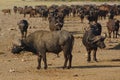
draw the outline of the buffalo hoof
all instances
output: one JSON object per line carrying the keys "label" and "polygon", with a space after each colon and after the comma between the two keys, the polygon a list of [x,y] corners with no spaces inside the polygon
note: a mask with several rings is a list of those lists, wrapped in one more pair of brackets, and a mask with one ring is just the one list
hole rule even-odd
{"label": "buffalo hoof", "polygon": [[87,62],[90,62],[92,60],[87,60]]}
{"label": "buffalo hoof", "polygon": [[38,71],[41,67],[37,67]]}
{"label": "buffalo hoof", "polygon": [[95,62],[100,62],[97,60],[95,60]]}
{"label": "buffalo hoof", "polygon": [[68,66],[67,69],[70,69],[71,67],[72,66]]}
{"label": "buffalo hoof", "polygon": [[44,67],[45,71],[47,68],[48,67]]}
{"label": "buffalo hoof", "polygon": [[63,66],[63,70],[64,69],[67,67]]}

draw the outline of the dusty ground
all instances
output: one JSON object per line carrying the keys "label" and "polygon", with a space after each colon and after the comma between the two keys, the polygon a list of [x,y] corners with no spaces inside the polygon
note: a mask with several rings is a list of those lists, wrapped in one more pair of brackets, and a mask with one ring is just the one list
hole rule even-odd
{"label": "dusty ground", "polygon": [[[12,11],[12,14],[10,15],[2,15],[4,14],[0,12],[0,80],[48,80],[120,80],[120,36],[116,39],[108,39],[108,37],[105,41],[106,45],[106,49],[103,50],[99,49],[97,53],[97,57],[99,61],[98,63],[92,61],[91,63],[87,63],[86,59],[87,59],[86,55],[86,51],[85,48],[81,42],[81,38],[84,32],[83,29],[88,26],[88,21],[86,20],[85,19],[84,23],[80,23],[80,19],[78,17],[72,18],[74,17],[66,18],[65,17],[65,21],[64,28],[63,29],[67,30],[73,33],[75,37],[75,42],[72,54],[73,54],[73,58],[72,67],[71,69],[67,69],[63,70],[62,68],[64,60],[63,53],[62,55],[63,52],[60,53],[60,57],[58,59],[55,54],[48,53],[47,56],[48,65],[48,69],[46,70],[43,69],[39,70],[36,69],[37,63],[37,56],[33,55],[29,52],[22,53],[18,55],[13,55],[10,51],[11,45],[12,47],[12,42],[20,37],[20,33],[18,29],[17,22],[22,19],[24,19],[23,17],[23,15],[16,14],[16,16]],[[43,20],[40,18],[29,18],[28,15],[25,19],[27,19],[30,24],[30,25],[32,28],[28,30],[29,32],[30,33],[37,30],[49,30],[48,25],[48,21]],[[5,1],[0,2],[1,7],[0,9],[7,8],[7,7],[12,8],[13,5],[19,5],[24,6],[25,4],[34,5],[39,3],[37,2],[16,2],[19,0],[5,0],[9,2],[6,3]],[[107,30],[105,26],[107,21],[108,20],[100,20],[98,21],[102,24],[103,32],[107,32]],[[42,5],[44,3],[47,4],[47,2],[41,2]],[[53,3],[48,2],[48,5],[53,4]],[[115,17],[119,19],[120,19],[120,16]],[[74,4],[72,3],[68,2],[70,3],[68,4]]]}

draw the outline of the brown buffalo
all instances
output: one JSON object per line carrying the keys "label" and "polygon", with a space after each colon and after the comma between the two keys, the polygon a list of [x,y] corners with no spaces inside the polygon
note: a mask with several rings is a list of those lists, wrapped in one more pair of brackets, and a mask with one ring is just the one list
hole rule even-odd
{"label": "brown buffalo", "polygon": [[3,9],[2,11],[4,14],[5,16],[6,13],[11,14],[11,9]]}

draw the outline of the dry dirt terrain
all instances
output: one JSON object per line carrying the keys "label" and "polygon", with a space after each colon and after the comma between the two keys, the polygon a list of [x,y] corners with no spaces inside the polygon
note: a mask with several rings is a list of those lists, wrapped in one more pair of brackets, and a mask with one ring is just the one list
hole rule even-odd
{"label": "dry dirt terrain", "polygon": [[[84,31],[84,28],[88,26],[88,21],[85,19],[84,23],[81,23],[79,17],[75,17],[65,18],[65,23],[63,29],[69,31],[74,34],[75,38],[75,40],[74,47],[72,52],[73,56],[72,67],[71,69],[62,69],[63,63],[64,61],[63,52],[60,53],[60,57],[58,58],[55,54],[49,53],[47,53],[47,57],[48,69],[46,70],[43,69],[43,62],[41,71],[36,69],[37,63],[37,56],[34,55],[30,52],[22,52],[21,54],[13,55],[11,52],[12,42],[20,38],[20,33],[18,28],[17,23],[19,20],[24,19],[28,20],[29,23],[31,28],[28,29],[28,34],[37,30],[49,30],[48,25],[48,21],[46,21],[41,18],[29,18],[29,16],[25,17],[27,18],[22,17],[24,16],[19,14],[15,14],[14,15],[13,10],[11,15],[6,14],[5,16],[0,10],[0,80],[120,80],[120,36],[116,39],[110,38],[112,39],[107,38],[105,41],[106,45],[106,48],[102,50],[98,48],[97,57],[99,62],[95,62],[93,61],[89,63],[86,61],[87,59],[85,47],[83,45],[81,39],[83,35]],[[56,3],[57,4],[67,4],[67,3],[67,2],[47,2],[25,2],[18,0],[3,0],[5,1],[0,1],[0,9],[11,8],[11,10],[14,5],[20,6],[29,5],[35,6],[34,5],[42,4],[51,5]],[[102,25],[102,29],[103,29],[102,33],[107,32],[106,23],[108,19],[104,20],[99,20],[99,21]],[[70,2],[68,2],[69,5],[70,4],[77,4],[78,2],[74,3]],[[116,16],[116,18],[120,20],[120,16]],[[80,4],[87,3],[85,2],[78,3]],[[95,4],[102,4],[100,3],[92,3]],[[112,2],[109,3],[112,4]],[[120,35],[120,30],[119,33]]]}

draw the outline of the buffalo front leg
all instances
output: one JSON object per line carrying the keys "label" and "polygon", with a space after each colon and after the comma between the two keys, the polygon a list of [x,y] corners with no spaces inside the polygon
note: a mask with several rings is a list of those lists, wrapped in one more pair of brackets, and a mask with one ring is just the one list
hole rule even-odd
{"label": "buffalo front leg", "polygon": [[93,60],[97,62],[98,62],[96,57],[96,53],[97,49],[96,48],[93,52]]}
{"label": "buffalo front leg", "polygon": [[24,36],[24,32],[25,31],[21,30],[21,37],[23,40]]}
{"label": "buffalo front leg", "polygon": [[109,30],[109,38],[111,38],[111,32]]}
{"label": "buffalo front leg", "polygon": [[91,50],[87,50],[88,55],[87,60],[89,63],[91,60]]}
{"label": "buffalo front leg", "polygon": [[24,38],[26,38],[27,34],[27,30],[25,33],[24,31]]}

